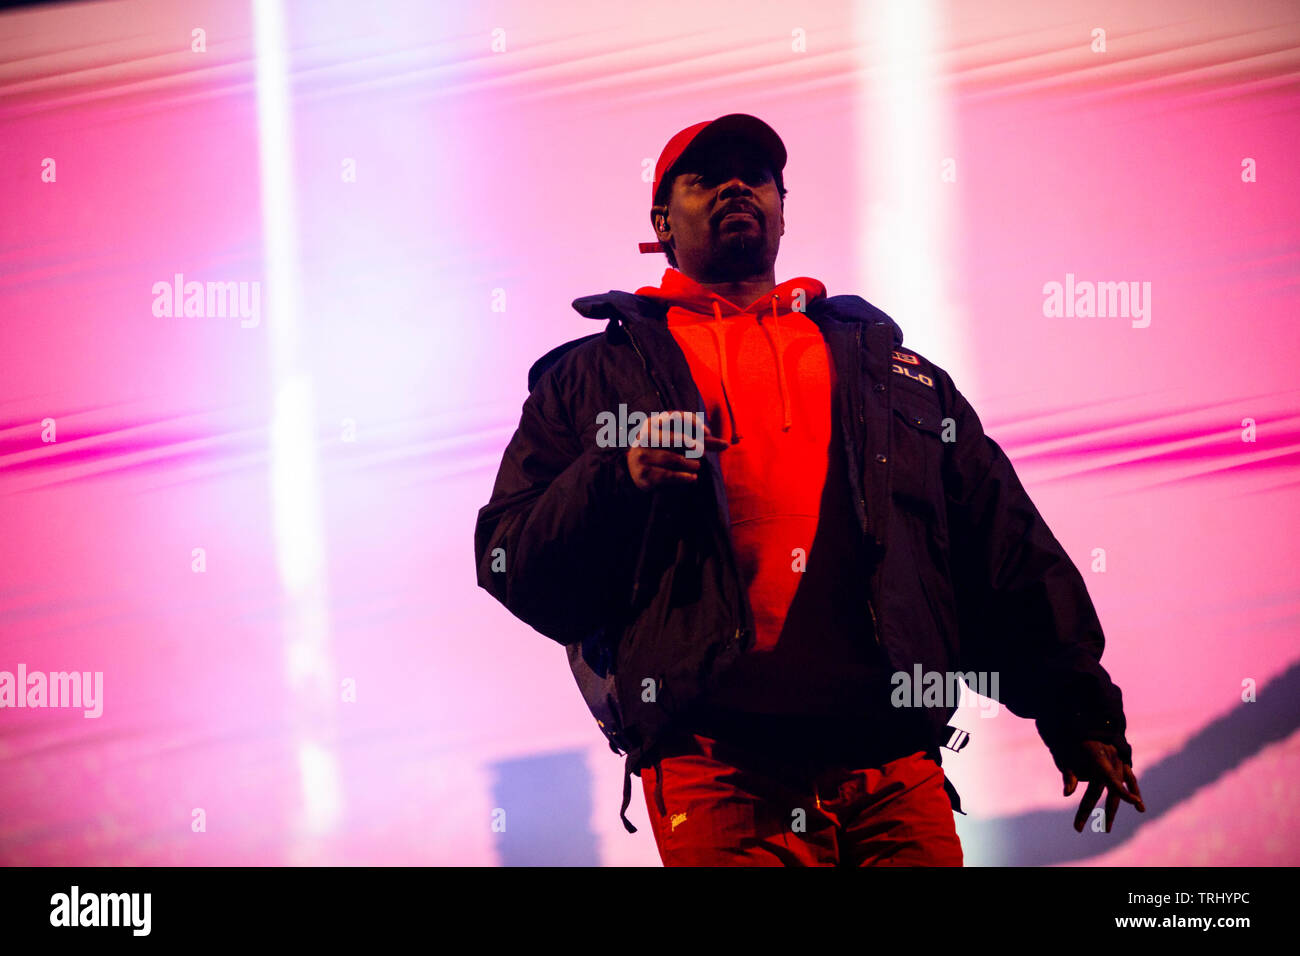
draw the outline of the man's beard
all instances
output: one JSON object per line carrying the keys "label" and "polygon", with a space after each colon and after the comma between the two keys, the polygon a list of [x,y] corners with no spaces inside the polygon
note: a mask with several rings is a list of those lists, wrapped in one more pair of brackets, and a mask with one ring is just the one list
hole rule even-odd
{"label": "man's beard", "polygon": [[725,236],[717,245],[714,260],[715,270],[730,275],[749,275],[766,270],[766,238],[760,234],[751,234],[747,231]]}

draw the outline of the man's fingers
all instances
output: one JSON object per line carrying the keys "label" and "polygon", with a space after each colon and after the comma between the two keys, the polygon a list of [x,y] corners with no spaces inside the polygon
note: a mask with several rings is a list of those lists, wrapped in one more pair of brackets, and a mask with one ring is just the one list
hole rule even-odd
{"label": "man's fingers", "polygon": [[688,415],[683,415],[680,429],[682,436],[681,442],[684,447],[695,454],[691,457],[696,461],[707,449],[707,440],[709,432],[707,425],[703,418],[697,411]]}
{"label": "man's fingers", "polygon": [[1131,772],[1126,765],[1119,761],[1108,763],[1106,767],[1107,784],[1110,792],[1115,794],[1115,799],[1124,801],[1138,807],[1141,803],[1140,797],[1132,794],[1128,789],[1125,773],[1131,778]]}
{"label": "man's fingers", "polygon": [[671,452],[657,449],[634,448],[629,451],[628,468],[635,484],[645,492],[667,485],[678,486],[697,483],[699,476],[700,462]]}
{"label": "man's fingers", "polygon": [[652,487],[667,484],[689,484],[698,481],[698,474],[694,472],[667,468],[653,465],[647,467],[644,472],[646,480]]}
{"label": "man's fingers", "polygon": [[1124,777],[1129,789],[1136,797],[1136,806],[1139,812],[1145,812],[1145,807],[1134,771],[1130,765],[1125,764],[1123,768]]}
{"label": "man's fingers", "polygon": [[1082,832],[1085,822],[1100,798],[1104,788],[1104,782],[1094,780],[1090,782],[1082,799],[1074,820],[1074,827],[1077,832]]}
{"label": "man's fingers", "polygon": [[1066,797],[1070,797],[1077,787],[1078,781],[1077,777],[1072,772],[1066,771],[1063,774],[1064,789],[1063,794]]}
{"label": "man's fingers", "polygon": [[681,471],[698,472],[702,466],[699,458],[689,458],[675,452],[661,449],[646,449],[640,452],[642,463],[648,468],[655,467],[675,471]]}
{"label": "man's fingers", "polygon": [[1105,830],[1107,833],[1111,832],[1112,826],[1121,801],[1121,791],[1114,787],[1107,788],[1107,794],[1105,806]]}
{"label": "man's fingers", "polygon": [[642,426],[635,441],[638,445],[662,448],[671,448],[698,453],[690,456],[697,458],[712,447],[709,440],[710,432],[704,418],[697,412],[661,412],[650,416]]}
{"label": "man's fingers", "polygon": [[707,452],[721,452],[730,447],[730,443],[713,435],[703,415],[698,412],[656,412],[643,422],[630,443],[635,446],[643,447],[679,449],[686,453],[685,457],[697,459]]}
{"label": "man's fingers", "polygon": [[700,464],[698,460],[688,459],[672,453],[660,453],[652,458],[648,457],[643,460],[647,470],[656,470],[668,473],[689,475],[691,477],[696,477],[700,469]]}

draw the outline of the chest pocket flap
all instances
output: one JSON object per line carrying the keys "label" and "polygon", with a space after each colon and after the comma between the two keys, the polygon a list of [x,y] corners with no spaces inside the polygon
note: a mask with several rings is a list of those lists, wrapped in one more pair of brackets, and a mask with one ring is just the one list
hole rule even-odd
{"label": "chest pocket flap", "polygon": [[945,449],[943,441],[943,423],[938,402],[928,396],[919,396],[897,390],[892,431],[892,492],[896,501],[910,509],[938,517],[942,502],[942,463]]}

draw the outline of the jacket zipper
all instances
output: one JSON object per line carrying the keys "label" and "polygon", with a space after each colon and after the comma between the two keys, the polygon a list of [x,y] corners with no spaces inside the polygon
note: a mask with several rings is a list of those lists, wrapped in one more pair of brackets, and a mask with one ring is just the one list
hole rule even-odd
{"label": "jacket zipper", "polygon": [[[668,404],[645,355],[639,346],[629,324],[620,318],[620,323],[639,358],[653,386],[663,410],[668,410]],[[639,590],[641,575],[641,568],[651,527],[653,526],[654,514],[652,502],[652,509],[644,531],[635,576],[632,593],[632,602],[634,607]],[[730,562],[732,566],[738,595],[744,600],[744,584],[740,577],[733,554]],[[733,641],[742,641],[748,630],[743,624],[735,630],[732,637]],[[715,514],[721,524],[721,513],[717,505],[717,498],[714,494]],[[743,623],[746,619],[743,607],[738,616]]]}
{"label": "jacket zipper", "polygon": [[[658,495],[651,503],[651,508],[647,518],[634,571],[634,577],[629,606],[634,608],[638,597],[644,560],[650,533],[653,526],[658,502]],[[666,409],[667,405],[657,379],[631,331],[630,325],[620,318],[619,322],[641,361],[661,405]]]}
{"label": "jacket zipper", "polygon": [[[867,481],[867,475],[865,467],[865,460],[860,465],[860,488],[862,489],[859,500],[863,511],[864,535],[871,536],[871,515],[867,507],[865,496],[865,489]],[[860,362],[863,348],[863,336],[860,324],[856,330],[857,349],[856,353]],[[865,439],[865,424],[863,411],[860,407],[857,411],[858,423]],[[865,450],[865,440],[861,449]]]}
{"label": "jacket zipper", "polygon": [[[867,507],[865,496],[865,491],[867,480],[866,460],[860,462],[860,487],[862,491],[859,499],[862,507],[864,519],[864,546],[867,539],[872,538],[871,527],[871,515]],[[871,618],[873,637],[877,644],[882,647],[877,619],[869,592],[866,601]],[[863,335],[861,325],[856,328],[857,354],[860,363],[863,347]],[[862,428],[864,440],[862,447],[864,453],[866,448],[865,437],[865,423],[863,413],[859,410],[858,414],[859,424]],[[870,591],[870,579],[867,586]]]}

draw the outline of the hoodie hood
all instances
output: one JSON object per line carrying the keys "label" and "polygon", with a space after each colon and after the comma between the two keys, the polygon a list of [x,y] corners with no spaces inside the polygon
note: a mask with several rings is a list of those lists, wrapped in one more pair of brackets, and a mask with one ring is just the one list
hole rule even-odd
{"label": "hoodie hood", "polygon": [[703,325],[711,333],[717,350],[722,392],[730,421],[733,445],[741,439],[731,398],[733,392],[728,372],[726,339],[727,331],[752,318],[765,334],[773,359],[782,406],[782,429],[788,432],[792,425],[792,404],[785,372],[784,349],[780,329],[781,316],[806,312],[810,303],[825,299],[826,291],[824,284],[810,277],[797,277],[783,282],[746,305],[741,306],[706,288],[675,268],[668,267],[659,287],[646,286],[637,290],[637,295],[659,301],[667,306],[667,324],[670,329]]}
{"label": "hoodie hood", "polygon": [[803,289],[804,297],[800,310],[806,311],[809,303],[826,298],[826,289],[823,283],[811,277],[796,277],[780,284],[750,303],[739,305],[707,289],[675,268],[667,267],[659,286],[647,286],[637,289],[635,294],[660,301],[707,318],[714,318],[719,311],[723,317],[741,314],[756,315],[759,310],[770,313],[775,308],[781,313],[791,312],[797,290]]}

